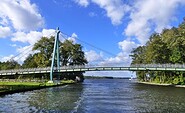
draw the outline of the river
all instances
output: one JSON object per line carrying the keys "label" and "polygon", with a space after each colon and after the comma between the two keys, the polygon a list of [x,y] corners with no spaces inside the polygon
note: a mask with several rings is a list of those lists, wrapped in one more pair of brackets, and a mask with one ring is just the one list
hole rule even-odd
{"label": "river", "polygon": [[49,88],[44,89],[25,92],[12,94],[3,96],[0,97],[0,112],[9,113],[26,113],[35,112],[48,113],[46,112],[55,113],[142,113],[154,112],[159,113],[185,113],[185,89],[183,88],[168,87],[162,86],[156,86],[140,84],[130,81],[127,79],[86,79],[83,84],[78,84]]}

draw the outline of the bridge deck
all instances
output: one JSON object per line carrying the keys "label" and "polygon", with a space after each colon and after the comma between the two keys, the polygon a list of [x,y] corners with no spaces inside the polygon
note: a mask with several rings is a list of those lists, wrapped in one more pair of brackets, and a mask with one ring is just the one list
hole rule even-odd
{"label": "bridge deck", "polygon": [[[73,72],[90,71],[185,71],[185,65],[175,65],[177,64],[169,65],[164,64],[162,65],[133,65],[126,67],[114,67],[116,66],[105,67],[107,66],[103,67],[85,66],[74,66],[62,67],[57,71],[56,67],[55,69],[54,67],[55,72]],[[18,74],[22,75],[38,73],[50,73],[50,67],[45,67],[47,68],[34,68],[24,69],[8,70],[2,70],[0,71],[0,75],[14,75]]]}

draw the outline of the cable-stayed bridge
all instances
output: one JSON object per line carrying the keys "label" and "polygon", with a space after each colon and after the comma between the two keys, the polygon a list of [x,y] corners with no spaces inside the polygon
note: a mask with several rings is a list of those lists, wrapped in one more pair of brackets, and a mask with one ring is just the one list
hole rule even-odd
{"label": "cable-stayed bridge", "polygon": [[[52,56],[52,60],[51,65],[50,67],[40,68],[33,68],[23,69],[5,70],[0,70],[0,75],[26,75],[39,73],[38,74],[46,73],[50,73],[50,81],[53,81],[53,73],[73,72],[77,72],[96,71],[185,71],[185,64],[139,64],[127,66],[121,65],[120,67],[120,64],[118,65],[115,64],[107,66],[94,66],[90,65],[74,66],[61,66],[60,58],[60,54],[59,49],[60,39],[59,39],[61,35],[66,39],[66,35],[65,34],[60,32],[59,29],[60,28],[57,28],[55,34],[55,39],[53,51]],[[106,53],[110,55],[117,56],[111,53],[86,42],[76,39],[88,45],[105,52]],[[24,52],[23,50],[23,55],[21,55],[18,59],[22,58],[25,54],[29,53],[32,46],[29,46]],[[17,55],[13,57],[16,57],[20,55],[20,54]],[[30,50],[28,51],[26,53],[26,50]]]}
{"label": "cable-stayed bridge", "polygon": [[[63,66],[59,68],[55,67],[53,67],[53,72],[55,73],[72,72],[78,72],[95,71],[185,71],[185,64],[135,64],[137,65],[125,66],[94,66],[90,65],[76,66]],[[5,70],[0,70],[0,75],[26,75],[40,73],[50,73],[51,71],[51,67],[46,67],[44,68],[31,68],[23,69]]]}

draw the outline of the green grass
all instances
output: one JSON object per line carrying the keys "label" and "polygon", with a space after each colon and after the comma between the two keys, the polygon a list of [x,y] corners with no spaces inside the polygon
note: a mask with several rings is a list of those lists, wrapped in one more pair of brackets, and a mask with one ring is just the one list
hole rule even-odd
{"label": "green grass", "polygon": [[19,85],[32,86],[38,86],[42,83],[29,82],[0,82],[0,85]]}
{"label": "green grass", "polygon": [[61,83],[68,84],[72,84],[76,82],[73,80],[62,80]]}
{"label": "green grass", "polygon": [[8,81],[10,82],[5,81],[1,81],[0,84],[0,95],[3,94],[7,94],[17,92],[27,91],[30,90],[39,89],[43,88],[50,87],[58,86],[66,84],[72,84],[76,82],[72,80],[63,80],[59,83],[61,84],[54,83],[40,82],[14,82]]}

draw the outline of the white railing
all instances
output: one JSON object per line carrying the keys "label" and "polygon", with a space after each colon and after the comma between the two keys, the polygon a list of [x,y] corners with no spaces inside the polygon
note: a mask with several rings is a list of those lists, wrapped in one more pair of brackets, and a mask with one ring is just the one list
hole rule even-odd
{"label": "white railing", "polygon": [[[133,64],[135,65],[125,66],[119,66],[121,65],[117,66],[113,65],[114,66],[105,66],[89,65],[84,65],[68,66],[63,66],[59,68],[61,69],[58,69],[55,67],[54,66],[53,71],[60,70],[64,70],[77,69],[81,69],[96,68],[103,67],[101,68],[112,67],[120,67],[135,68],[185,68],[185,64]],[[34,68],[20,69],[4,70],[0,70],[0,74],[5,73],[17,73],[32,72],[42,72],[40,71],[50,72],[50,67],[46,67],[44,68]]]}

